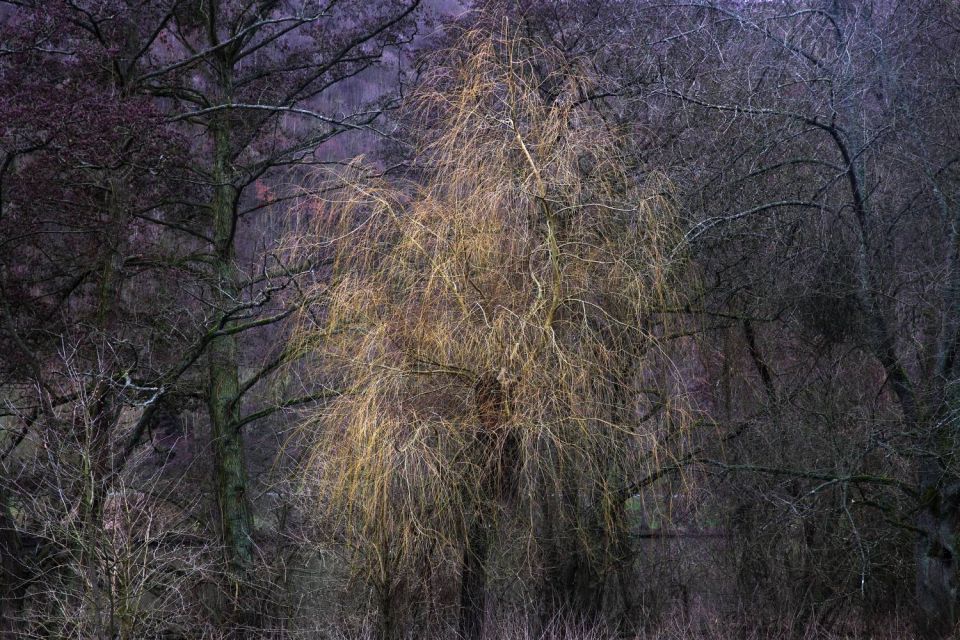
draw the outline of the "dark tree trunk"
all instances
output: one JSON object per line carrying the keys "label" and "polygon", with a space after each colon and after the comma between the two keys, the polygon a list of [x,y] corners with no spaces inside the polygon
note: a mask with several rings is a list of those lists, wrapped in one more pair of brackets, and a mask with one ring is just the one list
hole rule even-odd
{"label": "dark tree trunk", "polygon": [[467,640],[476,640],[482,637],[486,603],[486,584],[487,580],[486,569],[489,550],[488,528],[484,517],[478,513],[471,524],[464,549],[460,601],[460,635]]}
{"label": "dark tree trunk", "polygon": [[[622,548],[622,541],[613,537],[618,535],[618,531],[607,531],[596,495],[588,508],[580,504],[578,480],[574,474],[565,474],[560,498],[552,505],[546,503],[543,518],[553,520],[546,522],[540,542],[543,548],[544,570],[541,597],[541,633],[549,621],[562,617],[569,617],[589,625],[601,619],[607,581],[615,577],[613,563],[608,563],[608,553],[615,553]],[[551,499],[546,494],[543,498],[545,502]]]}
{"label": "dark tree trunk", "polygon": [[[916,478],[920,496],[915,526],[921,531],[915,559],[916,585],[915,595],[918,607],[918,631],[925,638],[942,638],[952,635],[957,622],[957,570],[954,558],[958,510],[956,498],[943,488],[954,483],[940,466],[940,461],[951,458],[955,442],[931,416],[949,417],[942,411],[924,412],[923,399],[897,351],[896,334],[877,295],[882,289],[871,266],[873,221],[868,205],[864,164],[858,150],[865,147],[860,135],[849,144],[839,129],[831,126],[827,129],[847,167],[846,174],[858,231],[858,246],[855,255],[858,286],[857,299],[863,313],[873,353],[887,374],[887,381],[901,408],[905,428],[923,436],[926,453],[916,461]],[[942,368],[943,363],[938,363],[938,376],[945,382],[950,367]],[[954,326],[957,308],[948,309],[949,324]],[[857,121],[854,114],[846,117],[851,122]],[[952,420],[947,420],[948,429],[952,429]],[[949,344],[953,343],[955,336],[950,336]]]}
{"label": "dark tree trunk", "polygon": [[916,595],[919,615],[918,626],[923,637],[933,639],[952,637],[958,622],[957,592],[958,588],[956,537],[960,523],[960,485],[955,482],[944,487],[935,461],[924,462],[927,467],[921,474],[921,507],[918,514],[917,525],[922,532],[919,537],[916,555]]}
{"label": "dark tree trunk", "polygon": [[[240,412],[239,347],[237,337],[231,333],[224,333],[212,339],[208,348],[208,406],[210,418],[216,503],[219,513],[221,540],[225,551],[231,595],[234,599],[231,611],[227,612],[229,621],[235,628],[233,638],[243,638],[246,629],[256,625],[255,605],[244,596],[250,593],[253,561],[253,523],[242,434],[239,425]],[[238,193],[232,182],[230,124],[226,116],[220,114],[212,124],[214,193],[211,204],[214,248],[213,299],[218,310],[225,315],[221,325],[228,331],[234,324],[229,315],[240,299],[235,260],[236,209]],[[225,104],[230,102],[229,63],[224,62],[221,80]]]}
{"label": "dark tree trunk", "polygon": [[487,565],[490,544],[489,533],[491,508],[494,503],[508,498],[515,481],[519,450],[515,436],[505,428],[508,413],[509,391],[494,374],[488,373],[477,380],[474,389],[474,400],[479,426],[476,436],[475,453],[482,476],[478,485],[481,495],[475,496],[474,515],[467,532],[462,563],[459,628],[461,636],[468,640],[480,639],[483,634],[487,584]]}
{"label": "dark tree trunk", "polygon": [[8,637],[4,634],[12,634],[17,615],[22,605],[22,584],[25,578],[22,561],[22,544],[8,502],[7,491],[0,485],[0,636]]}

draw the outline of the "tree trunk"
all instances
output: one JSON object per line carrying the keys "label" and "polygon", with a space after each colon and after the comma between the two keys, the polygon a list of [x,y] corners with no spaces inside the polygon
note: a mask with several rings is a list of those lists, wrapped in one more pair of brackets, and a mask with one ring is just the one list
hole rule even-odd
{"label": "tree trunk", "polygon": [[[954,474],[945,475],[937,459],[931,456],[920,460],[919,485],[922,502],[918,517],[918,527],[927,533],[920,536],[916,551],[916,588],[921,634],[931,638],[946,637],[955,631],[960,616],[957,599],[958,576],[956,537],[960,523],[960,482]],[[960,208],[952,209],[933,176],[928,174],[941,215],[950,222],[950,252],[947,266],[949,278],[944,298],[945,310],[934,353],[934,373],[936,400],[940,404],[942,432],[931,430],[925,449],[939,454],[941,458],[949,460],[958,447],[957,409],[960,403],[948,382],[956,379],[957,339],[960,322]]]}
{"label": "tree trunk", "polygon": [[[233,608],[232,619],[241,627],[251,624],[250,603],[240,604],[240,596],[248,591],[253,561],[252,514],[247,487],[247,475],[242,435],[238,425],[240,416],[238,346],[235,335],[227,334],[214,337],[208,348],[208,408],[210,417],[216,501],[219,513],[221,535],[233,594],[238,596]],[[215,278],[212,296],[218,312],[226,314],[238,303],[240,295],[234,261],[235,212],[237,193],[231,182],[229,128],[226,116],[220,115],[213,124],[214,159],[213,174],[215,192],[212,204]],[[221,328],[228,331],[232,324],[226,316]]]}
{"label": "tree trunk", "polygon": [[[943,489],[955,484],[940,466],[940,461],[951,457],[955,442],[950,433],[941,436],[937,420],[928,419],[945,412],[924,412],[917,389],[897,351],[895,334],[878,300],[877,292],[882,290],[871,267],[872,216],[868,206],[864,161],[859,151],[865,147],[864,138],[856,128],[852,129],[853,141],[848,144],[839,130],[832,126],[828,129],[847,168],[846,174],[858,231],[858,246],[855,254],[858,285],[857,297],[864,315],[873,353],[887,374],[887,382],[898,400],[906,429],[921,434],[925,441],[925,452],[916,462],[916,478],[920,495],[916,523],[920,538],[915,556],[916,587],[915,592],[918,608],[918,630],[924,638],[942,638],[952,635],[957,622],[957,582],[954,539],[958,520],[957,495]],[[847,114],[848,122],[856,122],[856,114]],[[946,370],[938,372],[943,381],[947,380]],[[953,429],[952,420],[947,420],[947,429]],[[952,308],[946,313],[955,315],[956,309]],[[949,336],[951,345],[956,336]]]}
{"label": "tree trunk", "polygon": [[605,555],[614,549],[605,548],[608,534],[595,505],[583,509],[579,504],[576,479],[568,476],[564,481],[561,502],[556,508],[555,521],[551,526],[553,538],[542,541],[544,545],[545,570],[542,588],[543,608],[541,612],[543,624],[558,618],[571,618],[589,625],[598,622],[601,616],[607,580],[611,575],[606,571],[613,565],[607,565]]}
{"label": "tree trunk", "polygon": [[920,535],[916,555],[916,595],[918,604],[919,628],[923,637],[933,639],[952,637],[958,621],[957,590],[956,534],[960,523],[960,488],[955,486],[941,489],[929,469],[923,475],[922,506],[918,516],[918,527],[924,532]]}
{"label": "tree trunk", "polygon": [[[102,548],[105,544],[104,509],[109,489],[115,473],[113,452],[114,434],[121,415],[122,405],[117,389],[117,363],[108,363],[106,367],[98,372],[99,379],[90,396],[86,412],[75,426],[81,451],[82,461],[80,483],[80,522],[78,558],[85,580],[84,590],[85,606],[91,613],[91,627],[99,635],[114,636],[115,616],[111,603],[114,596],[112,583],[106,576],[107,570],[102,561]],[[122,283],[121,278],[124,239],[121,232],[127,209],[125,194],[126,186],[119,180],[113,180],[108,205],[111,233],[106,238],[105,254],[101,262],[96,321],[101,339],[108,341],[115,333]]]}
{"label": "tree trunk", "polygon": [[477,640],[482,637],[486,600],[486,568],[489,550],[489,542],[486,521],[482,514],[478,513],[471,524],[468,532],[462,564],[462,576],[460,600],[460,636],[467,640]]}
{"label": "tree trunk", "polygon": [[515,477],[517,446],[515,439],[507,447],[504,438],[513,438],[512,434],[503,430],[508,411],[509,393],[494,373],[488,373],[478,379],[474,388],[474,400],[479,426],[476,436],[475,449],[481,470],[480,493],[474,506],[474,515],[467,532],[462,563],[459,624],[461,637],[469,640],[480,639],[483,634],[487,580],[486,570],[489,551],[489,527],[492,502],[506,498]]}
{"label": "tree trunk", "polygon": [[7,633],[13,634],[15,622],[22,604],[22,590],[21,586],[25,578],[22,562],[22,547],[20,537],[8,503],[8,497],[6,489],[0,483],[0,636],[5,637]]}
{"label": "tree trunk", "polygon": [[234,401],[239,386],[236,363],[237,348],[235,339],[231,337],[216,338],[211,345],[209,356],[209,409],[211,424],[217,501],[220,518],[222,539],[230,568],[238,578],[245,578],[252,564],[252,518],[247,491],[246,465],[241,434],[236,425],[238,417]]}

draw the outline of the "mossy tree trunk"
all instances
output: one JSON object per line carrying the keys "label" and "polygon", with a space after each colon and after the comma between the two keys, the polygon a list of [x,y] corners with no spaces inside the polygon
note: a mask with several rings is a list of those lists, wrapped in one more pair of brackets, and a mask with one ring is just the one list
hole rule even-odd
{"label": "mossy tree trunk", "polygon": [[[243,595],[249,592],[253,561],[253,523],[242,434],[239,427],[240,413],[239,350],[237,338],[230,330],[235,324],[231,314],[238,305],[241,295],[235,261],[235,238],[239,192],[233,184],[231,137],[229,110],[225,109],[214,116],[210,124],[213,147],[213,198],[210,204],[213,232],[213,277],[212,298],[215,308],[223,315],[218,333],[211,341],[208,348],[208,404],[213,455],[213,472],[221,538],[232,592],[236,597],[231,614],[232,621],[241,628],[256,622],[250,613],[251,604],[243,602]],[[228,105],[231,100],[231,62],[225,54],[220,61],[219,77],[222,102]]]}

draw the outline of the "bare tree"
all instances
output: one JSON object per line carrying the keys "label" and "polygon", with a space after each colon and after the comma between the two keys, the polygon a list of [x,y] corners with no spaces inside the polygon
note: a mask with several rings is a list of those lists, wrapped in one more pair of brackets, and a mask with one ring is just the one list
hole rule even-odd
{"label": "bare tree", "polygon": [[[821,345],[808,356],[813,367],[832,343],[851,347],[845,366],[872,369],[876,394],[898,410],[897,427],[886,436],[881,425],[872,425],[876,442],[912,465],[914,479],[899,476],[896,464],[886,470],[895,477],[876,481],[898,483],[915,514],[917,595],[924,633],[935,638],[951,633],[956,623],[956,568],[951,549],[956,520],[952,385],[957,375],[952,354],[957,339],[955,293],[955,175],[957,130],[941,105],[955,99],[956,83],[942,82],[956,66],[952,53],[957,32],[936,15],[940,3],[770,3],[750,9],[731,3],[698,3],[679,8],[685,27],[658,44],[663,95],[677,98],[679,122],[691,128],[700,117],[713,131],[697,127],[708,152],[699,164],[690,202],[701,212],[687,237],[716,256],[716,280],[725,279],[711,308],[729,314],[722,306],[736,303],[739,313],[815,340]],[[758,370],[772,402],[788,404],[798,391],[777,388],[792,375],[776,365]],[[903,525],[906,515],[892,505],[887,514]],[[941,244],[926,234],[930,228],[940,229]],[[755,337],[745,335],[752,354],[756,354]]]}
{"label": "bare tree", "polygon": [[479,30],[463,35],[414,103],[429,124],[422,137],[423,184],[377,185],[352,178],[351,199],[318,205],[350,208],[346,220],[362,220],[359,229],[342,231],[343,242],[319,233],[300,242],[307,254],[338,244],[337,274],[326,314],[304,308],[295,338],[316,360],[315,376],[341,387],[344,394],[310,419],[318,438],[311,468],[329,516],[359,554],[360,567],[381,595],[382,635],[400,634],[393,601],[401,589],[426,590],[422,564],[441,560],[444,573],[460,574],[459,629],[466,638],[482,635],[493,557],[506,553],[505,532],[530,540],[524,553],[535,567],[530,594],[547,620],[558,611],[592,617],[601,613],[605,588],[616,588],[618,573],[629,561],[624,503],[636,481],[676,453],[686,423],[682,400],[668,373],[658,380],[650,367],[667,364],[664,321],[655,311],[675,296],[684,265],[668,185],[654,172],[644,174],[626,164],[623,143],[579,97],[591,87],[586,64],[570,65],[553,50],[521,38],[508,25],[501,33]]}
{"label": "bare tree", "polygon": [[[18,95],[7,100],[13,126],[6,130],[2,158],[4,243],[26,239],[4,267],[4,338],[18,356],[9,384],[38,384],[52,404],[15,412],[28,425],[53,417],[79,398],[49,393],[53,349],[34,353],[38,316],[53,335],[64,333],[46,319],[58,318],[93,351],[108,345],[121,354],[114,372],[94,375],[96,359],[89,353],[94,412],[91,449],[106,458],[91,463],[99,469],[90,521],[97,521],[111,484],[156,424],[161,409],[193,397],[203,399],[210,417],[216,511],[235,593],[252,580],[255,549],[250,487],[242,428],[271,415],[281,407],[317,400],[313,395],[257,405],[249,402],[290,353],[266,339],[292,312],[280,298],[311,265],[278,264],[261,232],[277,233],[273,213],[288,207],[292,197],[275,183],[298,167],[333,161],[340,152],[331,142],[343,134],[380,135],[374,123],[395,101],[401,48],[413,34],[419,1],[370,4],[335,0],[323,3],[269,1],[197,3],[173,0],[154,3],[15,2],[5,26],[17,36],[3,52],[5,88],[20,83],[45,99],[58,95],[70,117],[58,122],[37,112],[38,104]],[[143,404],[132,431],[120,433],[121,406],[114,393],[126,384],[154,392],[155,401]],[[42,65],[74,92],[57,93],[43,76],[18,76],[28,60]],[[350,103],[348,88],[368,85],[370,76],[391,81]],[[63,189],[32,194],[29,179],[50,165],[40,184],[63,184]],[[70,253],[93,246],[98,266],[87,270]],[[72,207],[51,223],[46,212],[62,194]],[[388,56],[398,62],[392,76],[373,69]],[[91,127],[95,105],[110,118]],[[176,290],[160,288],[161,277],[176,277]],[[71,305],[83,305],[84,318],[71,318]],[[205,390],[196,389],[200,372],[206,377]],[[146,317],[151,331],[136,331]],[[234,612],[256,610],[234,603]]]}

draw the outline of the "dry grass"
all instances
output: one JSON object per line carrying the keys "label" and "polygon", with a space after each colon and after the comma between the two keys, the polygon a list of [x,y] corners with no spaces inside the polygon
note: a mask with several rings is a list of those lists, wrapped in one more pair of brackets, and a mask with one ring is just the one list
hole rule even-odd
{"label": "dry grass", "polygon": [[[487,629],[485,638],[501,640],[728,640],[734,638],[742,640],[912,640],[916,638],[909,622],[899,618],[893,618],[877,624],[869,630],[855,624],[845,629],[828,629],[813,623],[802,629],[795,629],[786,615],[779,625],[770,625],[762,627],[751,627],[717,618],[692,621],[677,617],[657,628],[635,634],[622,632],[600,626],[593,626],[556,618],[544,629],[538,632],[531,632],[523,620],[501,620]],[[328,635],[336,640],[363,640],[375,638],[377,634],[370,632],[357,634],[334,631]],[[432,640],[457,639],[455,632],[426,636],[410,636]]]}

